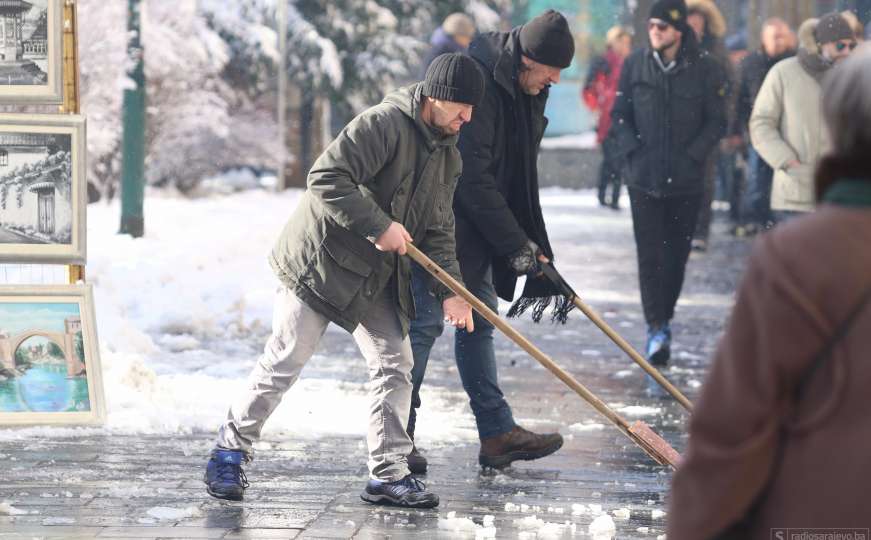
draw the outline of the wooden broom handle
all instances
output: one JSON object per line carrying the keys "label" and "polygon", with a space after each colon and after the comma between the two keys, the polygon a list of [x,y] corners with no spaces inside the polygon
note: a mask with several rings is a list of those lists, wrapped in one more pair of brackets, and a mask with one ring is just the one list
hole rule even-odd
{"label": "wooden broom handle", "polygon": [[453,292],[463,298],[482,316],[538,361],[578,394],[599,412],[631,438],[629,430],[629,423],[567,372],[554,362],[534,345],[507,323],[456,280],[442,269],[411,243],[406,243],[407,254]]}

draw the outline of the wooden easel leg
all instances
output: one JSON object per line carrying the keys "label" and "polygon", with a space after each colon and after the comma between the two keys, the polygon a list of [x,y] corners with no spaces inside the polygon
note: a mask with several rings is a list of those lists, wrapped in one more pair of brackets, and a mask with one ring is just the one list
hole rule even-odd
{"label": "wooden easel leg", "polygon": [[84,266],[80,265],[67,265],[68,282],[71,284],[75,284],[80,281],[85,282],[85,270]]}

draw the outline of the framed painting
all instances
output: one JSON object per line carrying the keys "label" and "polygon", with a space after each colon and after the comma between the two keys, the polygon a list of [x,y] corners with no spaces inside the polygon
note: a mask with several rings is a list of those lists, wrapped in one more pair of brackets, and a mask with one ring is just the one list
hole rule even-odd
{"label": "framed painting", "polygon": [[0,425],[73,424],[99,424],[105,420],[105,407],[91,286],[65,285],[61,286],[0,286]]}
{"label": "framed painting", "polygon": [[62,0],[1,0],[0,5],[0,104],[62,104],[63,9]]}
{"label": "framed painting", "polygon": [[29,263],[84,264],[86,257],[86,138],[84,117],[76,115],[36,115],[0,114],[0,263]]}

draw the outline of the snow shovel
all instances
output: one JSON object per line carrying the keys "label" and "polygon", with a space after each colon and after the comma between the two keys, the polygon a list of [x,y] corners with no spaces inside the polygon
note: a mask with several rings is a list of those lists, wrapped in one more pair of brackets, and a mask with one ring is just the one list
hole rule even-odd
{"label": "snow shovel", "polygon": [[640,420],[630,425],[627,421],[547,356],[464,287],[413,245],[407,242],[406,246],[408,255],[453,292],[466,300],[477,312],[538,361],[574,391],[613,424],[658,463],[676,468],[681,458],[680,454],[646,424]]}
{"label": "snow shovel", "polygon": [[682,405],[687,411],[692,412],[693,406],[691,402],[675,387],[654,367],[648,362],[624,339],[603,320],[599,315],[583,302],[551,263],[542,263],[541,267],[544,274],[557,288],[561,294],[568,298],[601,330],[634,361]]}

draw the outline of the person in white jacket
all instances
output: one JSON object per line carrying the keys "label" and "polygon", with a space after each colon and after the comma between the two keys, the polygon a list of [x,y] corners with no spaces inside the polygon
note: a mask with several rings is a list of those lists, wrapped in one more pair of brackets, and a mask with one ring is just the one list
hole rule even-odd
{"label": "person in white jacket", "polygon": [[845,18],[836,12],[817,19],[810,19],[801,25],[799,36],[801,44],[797,56],[779,62],[767,74],[754,104],[749,126],[753,147],[774,170],[771,207],[781,219],[792,213],[812,211],[815,201],[813,177],[817,161],[832,147],[822,115],[821,81],[827,71],[849,55],[858,46],[853,31]]}

